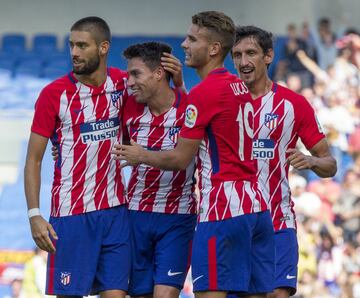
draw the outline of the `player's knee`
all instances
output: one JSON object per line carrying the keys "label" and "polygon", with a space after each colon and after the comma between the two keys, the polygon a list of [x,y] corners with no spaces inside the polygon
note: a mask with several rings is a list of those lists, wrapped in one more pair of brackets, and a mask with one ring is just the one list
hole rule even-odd
{"label": "player's knee", "polygon": [[153,297],[156,298],[178,298],[180,293],[180,290],[174,287],[162,285],[156,285],[154,289],[154,293]]}
{"label": "player's knee", "polygon": [[286,288],[278,288],[276,289],[275,289],[273,293],[268,294],[267,298],[289,298],[290,296],[290,289]]}
{"label": "player's knee", "polygon": [[104,291],[100,293],[100,298],[125,298],[126,296],[126,292],[121,290],[107,290],[109,291]]}

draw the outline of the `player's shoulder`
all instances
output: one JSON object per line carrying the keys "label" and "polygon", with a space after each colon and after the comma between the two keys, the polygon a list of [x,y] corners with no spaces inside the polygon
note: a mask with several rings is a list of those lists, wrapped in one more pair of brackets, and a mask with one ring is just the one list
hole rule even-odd
{"label": "player's shoulder", "polygon": [[40,94],[44,95],[45,94],[60,94],[69,89],[73,87],[76,81],[72,81],[70,73],[69,73],[49,83],[43,87],[43,88]]}
{"label": "player's shoulder", "polygon": [[208,76],[199,83],[193,87],[189,93],[189,96],[192,96],[193,94],[200,95],[204,95],[211,94],[217,90],[219,90],[223,88],[223,86],[228,85],[229,79],[230,77],[232,81],[233,80],[237,78],[235,76],[235,78],[226,70],[224,69],[223,68],[221,72],[214,72],[216,71],[211,72]]}
{"label": "player's shoulder", "polygon": [[108,74],[110,77],[119,79],[128,78],[128,73],[125,71],[119,68],[113,67],[108,67]]}

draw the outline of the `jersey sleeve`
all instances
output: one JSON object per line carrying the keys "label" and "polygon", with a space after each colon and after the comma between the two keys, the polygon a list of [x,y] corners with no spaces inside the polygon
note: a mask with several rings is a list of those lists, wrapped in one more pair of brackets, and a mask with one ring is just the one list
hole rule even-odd
{"label": "jersey sleeve", "polygon": [[303,116],[301,120],[299,132],[299,136],[305,147],[309,150],[321,140],[326,137],[324,133],[321,126],[316,116],[313,108],[308,101],[304,98],[303,98],[300,106],[302,110],[296,111],[302,114]]}
{"label": "jersey sleeve", "polygon": [[180,136],[184,138],[195,139],[203,139],[205,134],[205,130],[209,124],[214,113],[213,105],[213,101],[207,98],[204,94],[200,89],[193,89],[188,96],[188,103],[185,112],[185,117],[184,124],[181,129]]}
{"label": "jersey sleeve", "polygon": [[53,135],[56,125],[57,117],[57,110],[55,100],[55,94],[49,86],[46,86],[41,92],[35,104],[35,111],[31,131],[38,134],[43,136],[49,138]]}

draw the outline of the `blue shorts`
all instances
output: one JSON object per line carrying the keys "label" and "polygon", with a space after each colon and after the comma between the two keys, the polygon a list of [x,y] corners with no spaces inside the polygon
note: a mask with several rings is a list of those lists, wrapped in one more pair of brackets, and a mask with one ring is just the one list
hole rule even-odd
{"label": "blue shorts", "polygon": [[270,213],[268,211],[243,215],[220,221],[198,223],[196,230],[193,243],[192,264],[192,276],[194,292],[201,291],[221,291],[234,292],[238,294],[245,293],[263,293],[272,292],[274,288],[274,233]]}
{"label": "blue shorts", "polygon": [[79,215],[60,217],[50,217],[49,221],[52,225],[57,234],[59,239],[54,242],[56,249],[56,254],[49,254],[47,266],[47,275],[46,294],[53,295],[62,295],[85,296],[108,290],[122,290],[127,291],[131,259],[131,245],[129,227],[129,222],[127,206],[120,206],[107,209],[87,213]]}
{"label": "blue shorts", "polygon": [[297,278],[298,252],[298,244],[296,230],[291,228],[279,230],[275,232],[275,288],[289,288],[291,297],[296,293]]}
{"label": "blue shorts", "polygon": [[133,211],[129,211],[130,215],[130,228],[132,232],[133,250],[133,264],[130,277],[129,292],[130,296],[139,296],[153,293],[154,286],[159,284],[171,286],[182,290],[190,264],[191,250],[191,246],[196,223],[196,215],[188,214],[168,214],[151,212]]}

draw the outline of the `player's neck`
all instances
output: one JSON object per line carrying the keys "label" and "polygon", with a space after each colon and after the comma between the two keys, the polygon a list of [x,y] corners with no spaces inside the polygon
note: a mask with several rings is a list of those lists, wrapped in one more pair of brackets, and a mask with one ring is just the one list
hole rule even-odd
{"label": "player's neck", "polygon": [[174,91],[169,87],[171,86],[166,86],[162,88],[159,88],[157,92],[148,102],[148,106],[150,110],[153,115],[158,116],[166,112],[173,106],[175,99],[175,95]]}
{"label": "player's neck", "polygon": [[102,85],[106,80],[107,76],[107,70],[105,65],[103,66],[99,66],[99,68],[95,71],[92,73],[88,75],[82,75],[76,74],[74,73],[75,78],[80,82],[87,85],[98,87]]}
{"label": "player's neck", "polygon": [[273,83],[268,76],[264,76],[264,77],[248,86],[252,98],[255,99],[263,96],[267,94],[272,88]]}
{"label": "player's neck", "polygon": [[224,67],[224,63],[223,60],[217,59],[213,59],[209,61],[208,62],[208,63],[202,66],[197,68],[196,70],[201,80],[203,80],[207,77],[209,73],[215,69]]}

